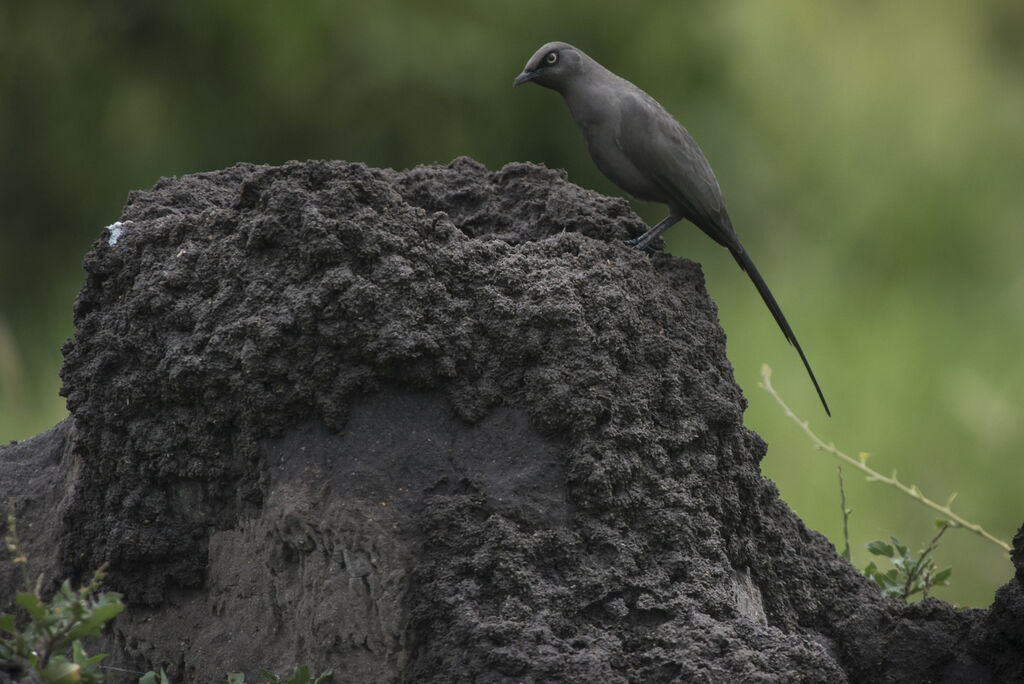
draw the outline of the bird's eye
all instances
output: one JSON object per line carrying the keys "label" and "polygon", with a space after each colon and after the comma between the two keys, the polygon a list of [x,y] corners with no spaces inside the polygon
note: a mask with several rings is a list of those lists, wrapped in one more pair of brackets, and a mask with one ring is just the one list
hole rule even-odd
{"label": "bird's eye", "polygon": [[556,63],[558,59],[558,53],[553,51],[546,55],[545,60],[547,64],[552,65]]}

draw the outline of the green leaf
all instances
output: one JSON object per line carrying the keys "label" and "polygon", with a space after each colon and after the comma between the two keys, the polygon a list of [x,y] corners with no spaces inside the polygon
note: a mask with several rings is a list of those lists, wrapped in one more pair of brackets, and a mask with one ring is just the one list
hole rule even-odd
{"label": "green leaf", "polygon": [[159,679],[157,678],[157,674],[152,670],[146,673],[138,680],[138,684],[170,684],[170,681],[162,667],[159,674]]}
{"label": "green leaf", "polygon": [[39,673],[41,678],[49,684],[74,684],[81,681],[81,669],[80,665],[69,662],[62,657],[58,657],[51,660],[49,664]]}
{"label": "green leaf", "polygon": [[909,570],[915,564],[912,560],[903,556],[891,558],[891,561],[898,571],[904,575],[909,574]]}
{"label": "green leaf", "polygon": [[34,621],[40,621],[44,619],[46,614],[46,607],[35,594],[27,592],[18,592],[16,596],[15,603],[27,611]]}
{"label": "green leaf", "polygon": [[[75,593],[72,588],[69,580],[64,580],[59,590],[58,595],[63,598],[74,601],[77,597]],[[57,595],[53,598],[56,599]]]}
{"label": "green leaf", "polygon": [[83,616],[83,620],[71,630],[68,635],[68,639],[77,639],[86,636],[99,636],[101,628],[123,610],[124,605],[119,602],[102,604],[94,606],[92,610]]}
{"label": "green leaf", "polygon": [[263,668],[260,668],[260,672],[263,677],[268,684],[280,684],[280,678],[276,675],[271,673],[267,670]]}
{"label": "green leaf", "polygon": [[245,678],[244,673],[227,673],[226,680],[226,684],[244,684]]}
{"label": "green leaf", "polygon": [[12,634],[16,634],[15,617],[10,614],[0,614],[0,630]]}
{"label": "green leaf", "polygon": [[951,575],[952,567],[948,567],[943,570],[935,574],[935,575],[932,579],[932,584],[939,586],[948,586],[948,580]]}
{"label": "green leaf", "polygon": [[872,577],[885,595],[893,597],[899,597],[902,593],[902,586],[898,579],[898,574],[894,569],[886,573],[875,572]]}
{"label": "green leaf", "polygon": [[88,656],[83,647],[80,640],[76,640],[72,643],[73,655],[73,662],[85,666],[97,663],[101,661],[107,657],[107,654],[102,653],[92,657]]}
{"label": "green leaf", "polygon": [[867,550],[874,555],[879,555],[891,558],[894,556],[894,551],[892,546],[880,540],[867,543]]}
{"label": "green leaf", "polygon": [[313,684],[322,684],[328,680],[333,678],[333,669],[328,669],[316,678]]}
{"label": "green leaf", "polygon": [[291,677],[287,680],[285,684],[308,684],[311,678],[309,674],[308,667],[304,665],[296,666],[296,667]]}
{"label": "green leaf", "polygon": [[88,662],[88,657],[83,648],[80,640],[74,640],[72,645],[73,657],[73,662],[80,665]]}

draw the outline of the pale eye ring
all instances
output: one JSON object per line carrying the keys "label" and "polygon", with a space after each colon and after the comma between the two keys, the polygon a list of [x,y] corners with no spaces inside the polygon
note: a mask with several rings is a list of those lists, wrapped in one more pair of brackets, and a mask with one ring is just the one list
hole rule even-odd
{"label": "pale eye ring", "polygon": [[558,53],[553,51],[547,54],[545,60],[547,64],[552,65],[556,63],[558,59]]}

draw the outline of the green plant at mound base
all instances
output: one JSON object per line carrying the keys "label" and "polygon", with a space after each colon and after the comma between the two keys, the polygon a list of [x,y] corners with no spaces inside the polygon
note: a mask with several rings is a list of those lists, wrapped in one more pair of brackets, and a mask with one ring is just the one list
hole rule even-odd
{"label": "green plant at mound base", "polygon": [[[261,668],[260,671],[265,679],[265,684],[323,684],[333,677],[333,671],[329,669],[313,679],[307,666],[296,666],[290,678],[284,679]],[[138,680],[138,684],[172,684],[162,668],[159,674],[152,671],[148,672]],[[245,684],[245,675],[241,673],[228,673],[225,680],[225,684]]]}
{"label": "green plant at mound base", "polygon": [[16,593],[15,604],[28,615],[28,623],[19,630],[15,614],[0,614],[0,639],[0,665],[11,665],[18,670],[36,673],[41,680],[50,684],[99,683],[107,680],[97,665],[106,655],[88,656],[80,643],[83,637],[98,636],[103,625],[122,611],[121,595],[113,592],[97,593],[104,577],[106,564],[97,570],[88,584],[76,591],[66,580],[48,603],[40,598],[41,575],[33,591],[28,580],[27,559],[21,548],[16,531],[14,505],[11,501],[5,540],[6,547],[14,555],[14,563],[21,566],[26,590]]}
{"label": "green plant at mound base", "polygon": [[950,526],[947,521],[937,521],[940,529],[927,548],[922,550],[917,560],[911,556],[907,547],[894,537],[890,537],[892,544],[881,541],[870,542],[867,547],[871,554],[888,558],[895,567],[883,573],[879,570],[873,561],[865,567],[864,574],[875,581],[885,595],[905,601],[919,592],[925,598],[933,586],[946,586],[951,573],[951,567],[937,572],[931,554],[937,546],[939,538]]}
{"label": "green plant at mound base", "polygon": [[[948,586],[948,579],[951,575],[951,567],[936,573],[934,562],[929,556],[937,548],[938,540],[951,525],[949,521],[937,520],[936,524],[940,529],[927,548],[922,551],[917,562],[911,557],[907,547],[901,544],[895,536],[891,537],[892,545],[879,540],[871,542],[865,546],[871,554],[889,558],[895,567],[884,573],[879,571],[877,565],[872,561],[863,570],[864,575],[874,580],[885,595],[907,601],[911,595],[921,592],[924,598],[933,586]],[[845,546],[842,557],[851,561],[848,531],[848,520],[852,510],[846,507],[846,501],[841,466],[838,466]]]}

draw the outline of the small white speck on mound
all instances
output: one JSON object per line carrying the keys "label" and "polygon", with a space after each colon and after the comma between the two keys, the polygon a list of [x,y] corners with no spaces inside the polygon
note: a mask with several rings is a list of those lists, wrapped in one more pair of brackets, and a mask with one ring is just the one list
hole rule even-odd
{"label": "small white speck on mound", "polygon": [[118,221],[106,227],[110,234],[108,241],[109,246],[114,246],[117,242],[125,229],[134,222],[130,221]]}

